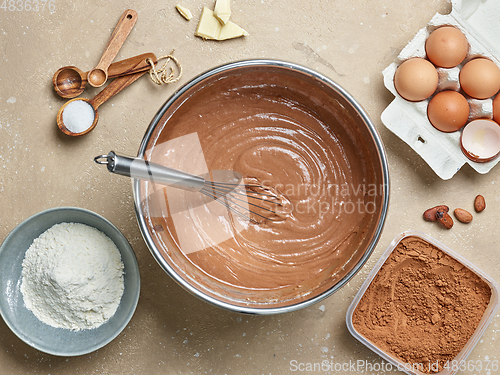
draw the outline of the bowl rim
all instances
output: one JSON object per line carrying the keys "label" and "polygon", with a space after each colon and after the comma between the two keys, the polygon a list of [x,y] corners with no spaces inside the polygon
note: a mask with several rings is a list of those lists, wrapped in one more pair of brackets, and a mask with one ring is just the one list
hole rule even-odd
{"label": "bowl rim", "polygon": [[134,178],[133,185],[133,192],[136,217],[143,237],[151,253],[157,262],[169,276],[192,294],[213,305],[232,311],[249,314],[269,315],[295,311],[312,305],[330,296],[352,279],[367,261],[372,253],[380,237],[387,215],[389,200],[389,171],[386,152],[380,136],[377,130],[368,115],[358,102],[344,89],[332,80],[322,74],[311,69],[295,63],[280,60],[268,59],[249,59],[227,63],[208,70],[192,79],[171,95],[154,116],[150,123],[140,144],[137,156],[143,158],[149,141],[156,126],[165,113],[176,100],[195,85],[212,76],[232,69],[265,66],[292,70],[305,75],[310,76],[329,86],[348,102],[358,114],[367,126],[378,152],[382,171],[383,185],[382,207],[379,220],[372,239],[363,255],[350,272],[341,279],[333,286],[317,296],[291,305],[276,307],[250,307],[232,304],[218,299],[204,293],[182,278],[168,263],[157,250],[153,240],[147,229],[146,222],[141,213],[140,180]]}
{"label": "bowl rim", "polygon": [[[63,206],[46,209],[36,213],[25,219],[15,226],[4,239],[0,245],[0,256],[13,239],[19,235],[22,228],[40,218],[57,211],[76,212],[92,217],[101,222],[111,230],[122,242],[120,247],[109,235],[99,228],[93,227],[104,233],[108,237],[114,242],[119,251],[125,266],[135,271],[136,280],[132,280],[136,290],[134,295],[131,296],[131,304],[121,324],[118,324],[115,331],[105,339],[86,348],[75,351],[65,351],[48,348],[31,341],[18,329],[16,324],[9,319],[9,314],[5,313],[2,308],[3,304],[0,304],[0,315],[5,323],[14,334],[22,341],[34,348],[42,352],[56,356],[78,356],[90,353],[105,346],[115,339],[127,326],[135,312],[138,303],[140,292],[140,276],[138,264],[135,253],[128,240],[118,228],[106,218],[88,209],[78,207]],[[94,329],[76,331],[64,330],[65,333],[81,335],[82,332],[91,334],[107,323],[106,321],[104,324]],[[68,222],[80,223],[94,227],[78,220],[66,220],[50,224],[49,228],[57,223]],[[125,265],[122,253],[128,252],[129,262]],[[49,329],[60,330],[62,328],[57,328],[47,325]],[[121,304],[126,291],[125,289],[120,303]],[[24,260],[24,254],[28,248],[22,250]],[[21,286],[16,284],[16,289]],[[113,315],[108,321],[113,320]],[[127,284],[124,278],[125,288]],[[1,296],[5,295],[2,290]]]}

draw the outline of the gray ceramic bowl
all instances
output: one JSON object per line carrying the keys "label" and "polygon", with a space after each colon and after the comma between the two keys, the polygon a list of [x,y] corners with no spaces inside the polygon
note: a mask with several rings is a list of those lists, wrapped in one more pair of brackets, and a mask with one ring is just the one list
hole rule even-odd
{"label": "gray ceramic bowl", "polygon": [[[104,346],[114,339],[126,326],[133,315],[138,302],[140,287],[140,279],[137,261],[131,246],[121,232],[110,222],[96,213],[81,208],[61,207],[47,210],[34,215],[21,223],[7,236],[0,247],[0,312],[5,322],[14,333],[22,340],[31,346],[45,353],[61,356],[74,356],[86,354],[96,350]],[[21,281],[22,263],[25,253],[35,238],[54,225],[63,222],[72,222],[85,224],[94,227],[108,236],[115,244],[119,250],[124,264],[124,293],[116,313],[105,323],[99,327],[91,330],[72,331],[65,329],[55,328],[42,322],[30,311],[25,307],[20,289]]]}

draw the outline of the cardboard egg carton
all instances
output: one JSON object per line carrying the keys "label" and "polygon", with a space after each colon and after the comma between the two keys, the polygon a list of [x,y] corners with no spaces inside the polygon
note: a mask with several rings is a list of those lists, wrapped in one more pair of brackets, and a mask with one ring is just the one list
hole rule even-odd
{"label": "cardboard egg carton", "polygon": [[[458,74],[461,67],[472,58],[482,56],[490,59],[500,66],[500,21],[500,10],[497,0],[452,0],[452,10],[450,14],[445,15],[437,13],[425,27],[419,30],[415,36],[402,50],[395,61],[383,71],[384,85],[396,97],[383,112],[380,118],[385,126],[405,142],[422,157],[438,176],[444,180],[450,179],[464,164],[468,164],[479,173],[486,174],[500,161],[499,157],[487,163],[473,162],[464,155],[460,148],[460,131],[449,133],[440,132],[432,126],[427,117],[427,108],[430,98],[420,102],[410,102],[402,98],[397,92],[394,86],[394,75],[398,66],[404,61],[413,57],[426,57],[425,48],[425,41],[432,31],[441,26],[448,25],[455,26],[463,32],[469,43],[469,51],[467,57],[458,67],[449,69],[438,68],[439,82],[437,92],[446,89],[459,90]],[[492,118],[492,99],[478,100],[467,98],[471,109],[469,121],[478,118]]]}

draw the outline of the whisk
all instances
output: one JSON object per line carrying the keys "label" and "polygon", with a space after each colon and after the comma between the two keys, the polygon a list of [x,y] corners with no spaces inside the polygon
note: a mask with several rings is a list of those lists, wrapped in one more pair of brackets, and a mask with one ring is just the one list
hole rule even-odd
{"label": "whisk", "polygon": [[94,160],[97,164],[106,165],[108,170],[113,173],[173,187],[193,192],[198,192],[218,202],[237,215],[256,224],[260,223],[253,217],[259,217],[266,220],[274,221],[279,216],[277,211],[263,205],[267,203],[275,207],[282,205],[278,197],[263,186],[255,184],[241,184],[242,178],[238,172],[232,171],[218,171],[217,175],[220,181],[213,181],[205,178],[141,159],[119,155],[112,151],[108,154],[96,156]]}

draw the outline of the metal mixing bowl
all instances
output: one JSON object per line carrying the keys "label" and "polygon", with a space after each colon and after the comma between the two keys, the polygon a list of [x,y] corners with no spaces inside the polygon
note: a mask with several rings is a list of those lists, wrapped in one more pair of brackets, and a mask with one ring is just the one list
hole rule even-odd
{"label": "metal mixing bowl", "polygon": [[141,143],[138,156],[143,158],[147,154],[148,146],[154,137],[154,133],[160,122],[165,122],[174,111],[185,107],[191,96],[208,87],[213,90],[221,79],[244,75],[253,75],[258,78],[264,74],[272,78],[273,84],[282,84],[289,90],[288,84],[305,87],[311,90],[311,98],[315,97],[315,93],[326,101],[321,106],[330,106],[337,122],[342,123],[344,127],[362,142],[364,147],[356,157],[364,158],[373,170],[372,174],[367,177],[368,181],[381,187],[380,195],[377,199],[377,208],[369,228],[356,245],[356,255],[346,266],[345,274],[320,291],[311,290],[307,298],[297,301],[293,300],[278,304],[270,299],[268,303],[254,304],[250,296],[243,296],[238,300],[226,296],[222,293],[199,283],[201,272],[194,267],[186,266],[189,262],[173,241],[158,240],[158,232],[162,228],[156,228],[148,219],[148,208],[143,201],[145,192],[144,183],[136,179],[133,185],[137,219],[144,238],[152,254],[161,267],[178,283],[193,294],[214,305],[234,311],[253,314],[273,314],[293,311],[313,304],[329,296],[346,284],[360,269],[370,256],[380,236],[387,213],[389,197],[389,176],[386,155],[380,138],[374,126],[363,109],[344,89],[328,78],[310,69],[291,63],[272,60],[248,60],[227,64],[213,69],[196,77],[175,93],[161,108],[153,119]]}

